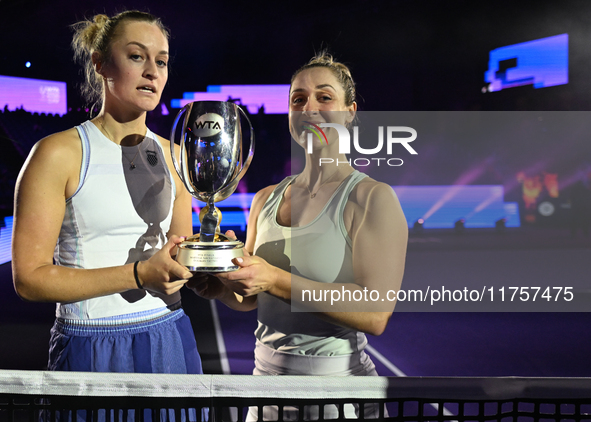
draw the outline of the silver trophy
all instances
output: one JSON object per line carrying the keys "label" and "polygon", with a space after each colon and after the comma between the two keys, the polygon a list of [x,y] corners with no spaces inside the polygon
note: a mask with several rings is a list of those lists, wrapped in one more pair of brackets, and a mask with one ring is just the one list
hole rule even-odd
{"label": "silver trophy", "polygon": [[[190,237],[180,244],[176,260],[193,272],[224,272],[239,269],[230,261],[234,258],[243,256],[243,242],[229,238],[220,232],[221,213],[214,203],[224,200],[232,194],[251,163],[254,151],[254,131],[246,114],[235,103],[216,101],[199,101],[186,104],[175,118],[171,135],[171,153],[174,166],[180,178],[192,196],[208,205],[201,210],[199,218],[201,222],[200,233]],[[250,146],[244,162],[240,118],[242,113],[250,127]],[[180,158],[178,162],[174,149],[175,142],[180,145]],[[181,129],[177,130],[178,122],[183,121]]]}

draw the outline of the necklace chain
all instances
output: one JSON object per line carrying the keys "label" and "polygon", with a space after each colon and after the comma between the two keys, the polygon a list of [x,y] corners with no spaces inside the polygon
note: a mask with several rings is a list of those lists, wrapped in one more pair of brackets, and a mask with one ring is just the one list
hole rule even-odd
{"label": "necklace chain", "polygon": [[331,180],[334,176],[338,174],[338,172],[336,172],[319,185],[315,192],[312,192],[308,186],[307,183],[305,186],[308,191],[310,195],[310,199],[311,199],[315,198],[317,194],[322,187],[323,186]]}
{"label": "necklace chain", "polygon": [[[138,155],[140,151],[142,145],[138,145],[138,149],[135,154],[134,156],[130,161],[129,158],[123,153],[122,155],[129,161],[130,165],[129,170],[133,170],[137,167],[134,163],[134,162]],[[109,140],[110,140],[115,143],[109,132],[108,132],[104,126],[104,119],[102,119],[100,124],[103,130],[107,136]]]}

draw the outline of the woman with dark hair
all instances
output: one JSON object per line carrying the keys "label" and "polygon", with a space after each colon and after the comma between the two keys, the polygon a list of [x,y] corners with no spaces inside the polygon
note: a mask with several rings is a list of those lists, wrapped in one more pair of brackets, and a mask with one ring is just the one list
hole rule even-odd
{"label": "woman with dark hair", "polygon": [[[338,127],[348,128],[356,117],[355,84],[347,67],[323,52],[295,73],[291,81],[289,123],[291,135],[306,152],[303,172],[257,192],[251,207],[245,248],[252,256],[233,259],[240,268],[236,271],[191,280],[190,287],[203,297],[216,298],[237,310],[258,309],[254,375],[377,375],[374,364],[364,350],[367,343],[366,333],[378,336],[383,333],[394,309],[395,301],[355,301],[366,291],[377,291],[383,299],[389,290],[397,291],[401,284],[405,262],[408,227],[397,197],[389,185],[376,181],[354,169],[339,148]],[[276,420],[277,408],[265,407],[264,420]],[[377,417],[379,410],[376,406],[365,407],[365,417]],[[324,418],[338,417],[338,409],[325,407]],[[337,292],[347,300],[331,303]],[[257,420],[256,410],[251,408],[250,420]],[[313,420],[317,415],[307,413],[304,417]],[[344,409],[352,415],[360,409]],[[305,300],[323,295],[324,300]]]}
{"label": "woman with dark hair", "polygon": [[172,168],[169,141],[151,132],[146,125],[146,114],[158,105],[167,80],[169,55],[168,32],[158,18],[144,12],[127,11],[114,16],[99,15],[75,25],[73,46],[86,71],[86,94],[101,107],[98,115],[76,127],[44,138],[35,145],[20,173],[15,196],[15,218],[12,259],[15,290],[26,301],[57,302],[56,321],[51,333],[49,370],[115,372],[202,373],[201,363],[190,321],[181,308],[179,290],[192,274],[172,257],[181,236],[192,233],[191,198]]}

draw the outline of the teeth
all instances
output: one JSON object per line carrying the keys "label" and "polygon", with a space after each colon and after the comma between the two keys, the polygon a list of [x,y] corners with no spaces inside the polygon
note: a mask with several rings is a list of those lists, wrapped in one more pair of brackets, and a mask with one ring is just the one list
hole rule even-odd
{"label": "teeth", "polygon": [[149,92],[153,92],[153,90],[151,88],[147,87],[140,87],[142,88],[138,88],[138,90],[146,91]]}

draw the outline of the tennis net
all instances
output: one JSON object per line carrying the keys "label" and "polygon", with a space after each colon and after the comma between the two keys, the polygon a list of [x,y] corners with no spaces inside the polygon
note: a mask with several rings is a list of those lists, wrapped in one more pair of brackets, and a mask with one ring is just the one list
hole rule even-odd
{"label": "tennis net", "polygon": [[450,421],[550,422],[591,421],[591,378],[526,378],[510,377],[490,378],[450,377],[338,377],[294,376],[204,375],[138,374],[29,371],[0,371],[0,422],[114,421],[241,421],[247,419],[247,413],[262,415],[258,420],[351,420]]}

